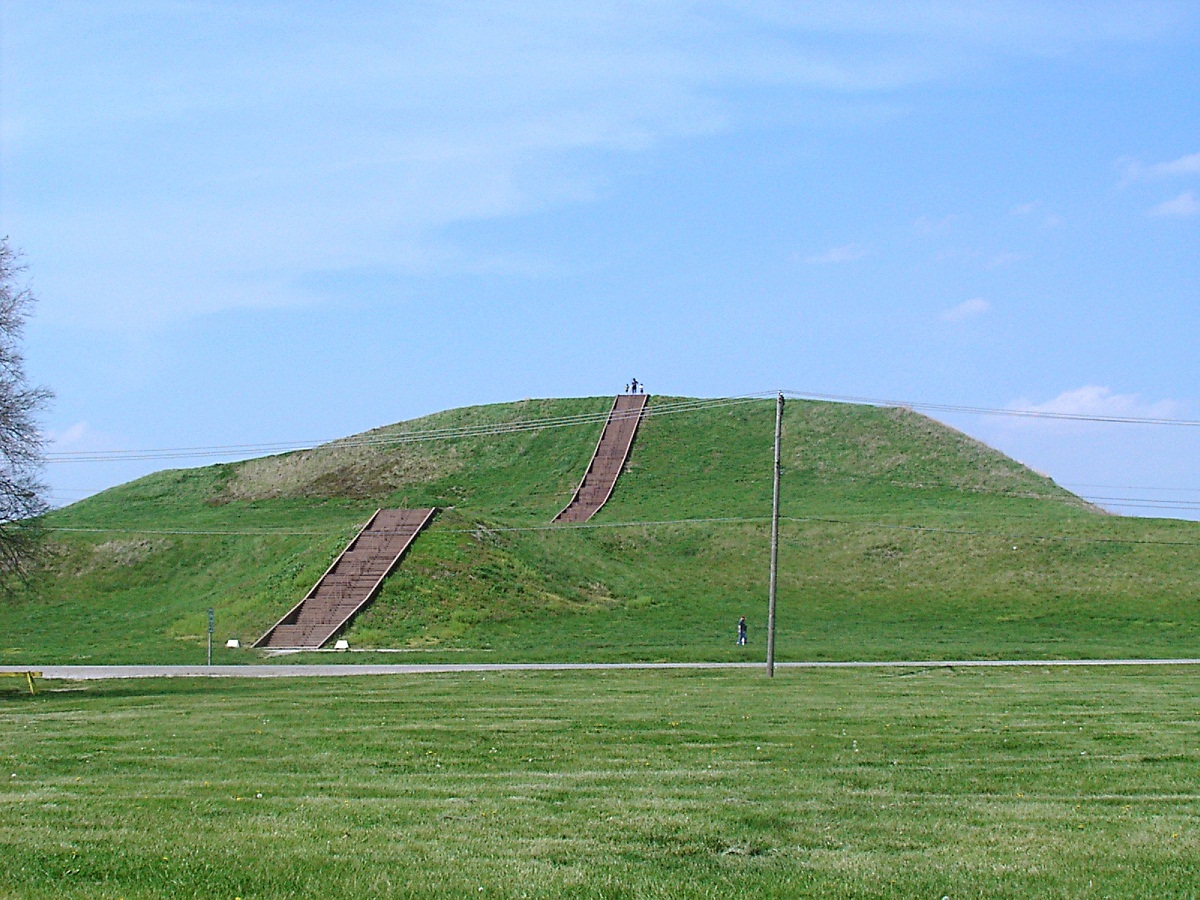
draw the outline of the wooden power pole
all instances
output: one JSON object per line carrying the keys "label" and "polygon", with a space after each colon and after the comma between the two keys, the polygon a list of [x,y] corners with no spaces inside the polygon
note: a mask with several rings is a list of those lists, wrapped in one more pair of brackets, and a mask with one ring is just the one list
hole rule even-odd
{"label": "wooden power pole", "polygon": [[775,663],[774,653],[775,635],[778,551],[778,535],[780,499],[781,447],[782,420],[784,407],[784,396],[781,391],[777,396],[774,448],[773,495],[770,556],[769,599],[767,633],[767,676],[773,678]]}

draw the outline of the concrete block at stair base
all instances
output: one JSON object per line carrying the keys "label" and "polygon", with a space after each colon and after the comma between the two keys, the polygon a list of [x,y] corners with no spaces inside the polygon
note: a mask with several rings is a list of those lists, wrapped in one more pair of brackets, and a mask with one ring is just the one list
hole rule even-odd
{"label": "concrete block at stair base", "polygon": [[225,648],[236,649],[240,648],[240,641],[237,639],[230,639],[225,642]]}
{"label": "concrete block at stair base", "polygon": [[336,641],[334,649],[339,650],[349,650],[349,644],[347,640],[343,639],[340,639]]}

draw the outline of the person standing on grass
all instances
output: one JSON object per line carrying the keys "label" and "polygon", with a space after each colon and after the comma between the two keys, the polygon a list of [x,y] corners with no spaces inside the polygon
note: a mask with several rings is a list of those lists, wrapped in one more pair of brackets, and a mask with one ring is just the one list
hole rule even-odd
{"label": "person standing on grass", "polygon": [[745,616],[741,616],[738,621],[737,626],[737,645],[742,646],[747,645],[747,628]]}

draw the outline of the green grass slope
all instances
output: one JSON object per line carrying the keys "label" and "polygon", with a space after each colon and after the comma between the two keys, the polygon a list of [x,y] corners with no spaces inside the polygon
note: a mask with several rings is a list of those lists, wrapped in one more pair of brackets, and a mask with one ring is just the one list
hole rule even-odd
{"label": "green grass slope", "polygon": [[[753,659],[763,654],[774,401],[739,402],[678,411],[672,398],[655,398],[610,503],[585,527],[546,527],[582,475],[602,426],[589,424],[393,444],[350,439],[313,450],[239,463],[156,473],[48,516],[52,537],[44,568],[22,593],[0,602],[0,662],[195,662],[203,657],[205,609],[217,609],[217,638],[251,642],[303,595],[365,518],[378,506],[439,506],[438,517],[347,634],[352,646],[420,651],[422,660]],[[778,658],[942,658],[951,657],[1200,656],[1200,525],[1105,515],[1027,468],[959,433],[911,411],[789,401],[785,416]],[[367,438],[400,438],[435,429],[486,429],[504,423],[604,413],[610,398],[527,401],[451,411],[372,432]],[[733,624],[742,613],[750,620],[750,647],[733,647]],[[251,661],[256,653],[217,648],[216,662]]]}

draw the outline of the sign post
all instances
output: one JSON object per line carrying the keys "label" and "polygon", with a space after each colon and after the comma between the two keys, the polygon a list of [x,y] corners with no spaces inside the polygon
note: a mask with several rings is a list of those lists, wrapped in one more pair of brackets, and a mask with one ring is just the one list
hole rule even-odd
{"label": "sign post", "polygon": [[775,626],[778,550],[778,532],[779,522],[782,420],[784,407],[784,396],[781,391],[777,396],[774,449],[773,496],[770,557],[769,593],[767,636],[767,676],[773,678],[775,665]]}
{"label": "sign post", "polygon": [[214,608],[208,608],[207,612],[208,616],[207,641],[207,665],[212,666],[212,644],[215,622]]}

